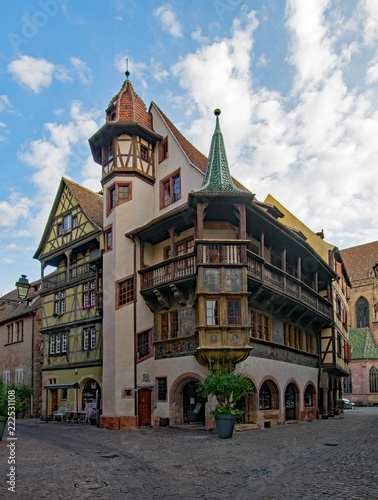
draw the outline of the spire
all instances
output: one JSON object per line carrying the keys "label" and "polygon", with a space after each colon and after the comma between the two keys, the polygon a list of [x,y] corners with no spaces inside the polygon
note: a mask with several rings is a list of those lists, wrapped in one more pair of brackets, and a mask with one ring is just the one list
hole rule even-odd
{"label": "spire", "polygon": [[130,72],[128,68],[128,58],[126,58],[126,69],[125,73],[126,77],[126,80],[129,80]]}
{"label": "spire", "polygon": [[219,120],[220,110],[216,109],[214,113],[216,117],[216,125],[212,140],[206,168],[205,176],[203,182],[202,187],[194,193],[223,194],[246,194],[246,191],[237,187],[234,183],[229,170],[223,136],[220,129]]}

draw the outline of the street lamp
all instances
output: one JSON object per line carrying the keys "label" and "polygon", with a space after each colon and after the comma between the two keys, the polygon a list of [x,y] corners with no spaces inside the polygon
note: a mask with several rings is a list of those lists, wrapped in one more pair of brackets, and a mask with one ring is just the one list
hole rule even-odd
{"label": "street lamp", "polygon": [[8,299],[0,298],[0,306],[3,306],[4,304],[8,304],[13,306],[14,307],[23,302],[24,302],[28,294],[29,288],[30,290],[30,285],[26,275],[22,275],[19,279],[15,284],[17,291],[17,293],[18,299]]}

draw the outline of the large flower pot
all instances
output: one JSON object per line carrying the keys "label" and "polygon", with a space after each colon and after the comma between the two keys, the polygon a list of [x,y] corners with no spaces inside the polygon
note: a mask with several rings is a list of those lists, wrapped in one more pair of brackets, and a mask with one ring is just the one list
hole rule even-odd
{"label": "large flower pot", "polygon": [[216,421],[216,425],[217,433],[219,438],[231,438],[233,433],[234,427],[236,421],[236,417],[234,415],[230,414],[223,414],[225,415],[221,415],[215,419]]}
{"label": "large flower pot", "polygon": [[0,417],[0,442],[2,439],[3,435],[7,422],[7,420]]}

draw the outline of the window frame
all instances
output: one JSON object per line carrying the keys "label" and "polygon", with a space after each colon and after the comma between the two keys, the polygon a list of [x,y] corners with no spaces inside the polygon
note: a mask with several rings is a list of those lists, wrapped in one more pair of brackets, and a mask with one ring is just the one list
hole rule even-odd
{"label": "window frame", "polygon": [[[136,287],[134,281],[134,277],[135,276],[131,275],[116,281],[115,285],[116,289],[116,301],[115,306],[116,310],[120,308],[128,305],[133,303],[136,299]],[[127,300],[127,289],[126,292],[126,301],[121,300],[121,292],[120,288],[122,284],[127,282],[131,284],[132,282],[132,298],[129,300]]]}
{"label": "window frame", "polygon": [[159,163],[160,163],[165,160],[169,157],[168,138],[168,136],[161,141],[159,149]]}
{"label": "window frame", "polygon": [[174,339],[172,340],[178,339],[180,335],[179,330],[179,309],[174,309],[169,311],[165,311],[159,314],[159,340],[169,340]]}
{"label": "window frame", "polygon": [[[228,326],[241,326],[242,321],[241,316],[242,318],[241,309],[241,300],[240,298],[236,299],[232,298],[234,299],[227,299],[227,320]],[[232,305],[232,303],[236,303],[234,305],[238,304],[238,308],[235,309]],[[238,313],[237,317],[235,314],[235,310],[238,309]],[[233,312],[233,314],[230,313]]]}
{"label": "window frame", "polygon": [[72,215],[71,213],[66,215],[63,218],[63,233],[64,235],[69,233],[72,232]]}
{"label": "window frame", "polygon": [[[166,402],[168,399],[168,389],[167,378],[166,376],[164,377],[156,377],[156,397],[157,401],[164,402]],[[161,397],[163,394],[161,394],[160,389],[160,382],[164,383],[165,387],[164,394],[164,397]]]}
{"label": "window frame", "polygon": [[[250,317],[250,323],[251,327],[250,332],[250,337],[252,341],[257,339],[265,341],[271,341],[271,316],[266,314],[261,311],[251,308],[250,311],[251,316]],[[255,317],[255,320],[252,319]]]}
{"label": "window frame", "polygon": [[[107,192],[107,198],[106,202],[107,210],[107,215],[110,215],[114,208],[124,203],[128,202],[132,200],[132,181],[126,182],[115,182],[110,186],[108,187]],[[128,197],[124,199],[120,199],[120,188],[125,188],[128,187]]]}
{"label": "window frame", "polygon": [[[110,225],[104,228],[104,253],[112,251],[113,247],[113,237],[112,224],[110,224]],[[110,246],[109,243],[109,234],[111,235],[110,238]]]}
{"label": "window frame", "polygon": [[[140,146],[140,158],[143,160],[148,162],[149,160],[149,148],[142,144]],[[142,153],[143,152],[145,153]]]}
{"label": "window frame", "polygon": [[55,292],[54,297],[54,310],[53,315],[61,315],[65,313],[66,311],[66,296],[65,291],[58,291],[60,292]]}
{"label": "window frame", "polygon": [[[68,332],[59,332],[55,333],[49,335],[49,356],[63,356],[67,355],[68,349]],[[59,350],[57,349],[59,345]]]}
{"label": "window frame", "polygon": [[[214,326],[215,327],[219,327],[220,323],[220,316],[219,299],[215,298],[210,298],[205,300],[205,308],[206,326],[210,327]],[[208,304],[212,302],[215,304],[215,307],[208,307]],[[215,311],[215,313],[211,315],[208,314],[209,311]],[[214,322],[209,322],[209,319],[214,319]]]}
{"label": "window frame", "polygon": [[103,165],[105,165],[111,161],[114,160],[114,140],[112,139],[106,143],[103,150],[103,156],[104,154],[103,161]]}
{"label": "window frame", "polygon": [[[147,359],[152,356],[152,337],[153,329],[151,328],[136,333],[136,339],[137,362],[143,361]],[[140,340],[144,338],[148,340],[141,343]],[[142,350],[142,355],[140,354]]]}
{"label": "window frame", "polygon": [[[160,180],[160,209],[168,208],[167,207],[180,200],[182,195],[181,182],[181,167],[167,176]],[[179,191],[176,197],[175,190],[175,181],[179,178]],[[169,187],[168,201],[166,204],[165,186]]]}

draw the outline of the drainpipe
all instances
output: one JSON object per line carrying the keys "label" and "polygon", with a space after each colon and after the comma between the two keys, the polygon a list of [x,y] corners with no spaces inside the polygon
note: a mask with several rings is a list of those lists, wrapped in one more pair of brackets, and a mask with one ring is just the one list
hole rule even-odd
{"label": "drainpipe", "polygon": [[136,261],[136,240],[130,235],[126,235],[133,243],[133,271],[134,293],[134,302],[133,306],[134,311],[133,324],[134,346],[134,413],[137,418],[138,416],[137,385],[137,344],[136,340],[137,324],[137,305],[136,301],[137,297],[137,284]]}
{"label": "drainpipe", "polygon": [[35,347],[34,345],[35,329],[35,322],[36,314],[35,312],[32,316],[32,347],[31,368],[31,415],[33,418],[34,414],[34,365],[35,355],[34,351]]}

